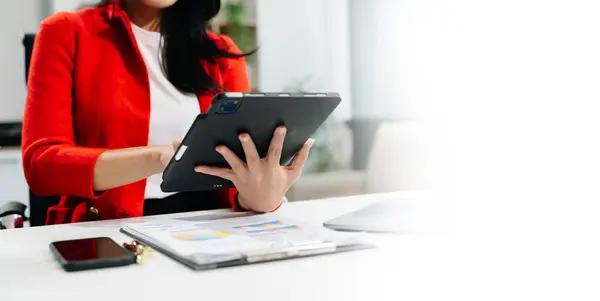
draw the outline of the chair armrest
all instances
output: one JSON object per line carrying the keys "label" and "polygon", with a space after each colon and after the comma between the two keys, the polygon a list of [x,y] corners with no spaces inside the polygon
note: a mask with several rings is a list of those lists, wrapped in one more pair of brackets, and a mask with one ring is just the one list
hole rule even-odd
{"label": "chair armrest", "polygon": [[25,217],[25,211],[27,207],[27,206],[21,203],[17,202],[10,202],[0,207],[0,218],[3,217],[14,214],[19,215]]}

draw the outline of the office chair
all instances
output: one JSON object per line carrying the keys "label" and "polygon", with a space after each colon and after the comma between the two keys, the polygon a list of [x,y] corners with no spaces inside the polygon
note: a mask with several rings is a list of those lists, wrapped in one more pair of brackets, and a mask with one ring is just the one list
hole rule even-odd
{"label": "office chair", "polygon": [[[29,197],[30,215],[28,219],[31,226],[41,226],[45,225],[47,212],[48,208],[55,205],[59,204],[60,197],[41,197],[36,195],[29,189]],[[28,79],[31,57],[36,35],[31,33],[29,34],[24,34],[22,42],[24,47],[25,53],[25,77],[26,85]]]}
{"label": "office chair", "polygon": [[[27,218],[25,213],[27,206],[22,203],[14,201],[6,204],[0,208],[0,229],[22,228],[25,220],[30,220],[30,226],[37,226],[45,224],[45,219],[47,207],[54,203],[54,199],[47,199],[38,197],[29,190],[30,208],[30,218]],[[25,51],[25,82],[27,83],[32,52],[35,38],[35,34],[25,34],[22,41]]]}

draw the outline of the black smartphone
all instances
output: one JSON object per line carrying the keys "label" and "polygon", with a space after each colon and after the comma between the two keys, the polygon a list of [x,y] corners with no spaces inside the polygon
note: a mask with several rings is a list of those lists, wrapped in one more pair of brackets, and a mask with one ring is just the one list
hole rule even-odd
{"label": "black smartphone", "polygon": [[135,256],[129,251],[125,249],[108,237],[97,237],[93,238],[88,238],[73,240],[59,241],[50,243],[50,248],[65,271],[77,271],[129,265],[135,263]]}

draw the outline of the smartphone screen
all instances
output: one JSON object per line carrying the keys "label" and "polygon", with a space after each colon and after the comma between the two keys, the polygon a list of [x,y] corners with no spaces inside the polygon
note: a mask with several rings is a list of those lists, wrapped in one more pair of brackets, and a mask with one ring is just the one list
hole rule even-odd
{"label": "smartphone screen", "polygon": [[70,262],[86,261],[121,258],[130,258],[132,254],[120,246],[111,239],[107,237],[101,237],[99,238],[90,238],[75,240],[61,241],[52,243],[58,253],[62,256],[65,261]]}

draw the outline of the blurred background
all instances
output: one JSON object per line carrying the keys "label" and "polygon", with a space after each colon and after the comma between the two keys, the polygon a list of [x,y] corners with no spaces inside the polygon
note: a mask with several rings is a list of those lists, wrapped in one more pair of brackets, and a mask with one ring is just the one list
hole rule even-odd
{"label": "blurred background", "polygon": [[[439,189],[446,193],[442,199],[452,204],[453,238],[465,245],[447,261],[454,263],[474,262],[473,266],[453,268],[451,274],[431,275],[459,279],[454,276],[475,275],[474,281],[463,281],[474,294],[513,293],[509,288],[499,290],[493,285],[513,281],[519,293],[526,287],[535,291],[531,296],[546,292],[552,297],[585,294],[582,285],[596,286],[600,246],[597,239],[600,220],[600,141],[597,137],[600,125],[600,0],[257,0],[253,1],[226,1],[221,14],[213,21],[212,30],[230,35],[244,50],[259,46],[259,54],[249,59],[248,70],[255,91],[336,91],[344,98],[339,108],[315,136],[316,142],[305,173],[288,195],[292,201],[394,190]],[[4,0],[0,18],[0,145],[0,203],[11,200],[28,202],[28,189],[20,166],[20,124],[25,97],[25,48],[22,43],[23,33],[35,33],[41,19],[59,10],[75,10],[87,2],[72,0]],[[496,278],[481,277],[493,271]]]}
{"label": "blurred background", "polygon": [[[288,198],[292,201],[419,188],[423,162],[417,160],[421,154],[416,148],[418,137],[414,123],[417,110],[410,102],[420,88],[408,72],[415,69],[419,54],[404,45],[415,41],[414,32],[407,30],[417,24],[411,18],[409,1],[381,0],[224,0],[220,14],[211,22],[211,30],[228,35],[246,52],[259,46],[258,53],[248,58],[248,71],[253,91],[339,92],[343,102],[315,135],[316,141],[303,177],[289,192]],[[74,11],[99,2],[82,0],[11,0],[4,3],[10,7],[0,11],[0,65],[0,130],[0,173],[1,193],[0,203],[12,201],[28,202],[29,191],[22,172],[20,156],[20,130],[26,92],[26,67],[33,40],[26,35],[36,33],[41,20],[58,11]]]}

